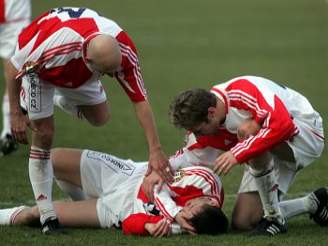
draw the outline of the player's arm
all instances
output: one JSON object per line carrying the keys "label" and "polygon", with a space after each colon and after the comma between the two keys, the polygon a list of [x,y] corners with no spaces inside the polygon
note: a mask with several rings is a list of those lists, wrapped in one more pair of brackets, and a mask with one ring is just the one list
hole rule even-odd
{"label": "player's arm", "polygon": [[141,125],[144,130],[146,138],[148,143],[149,151],[149,163],[150,167],[154,169],[159,175],[167,181],[171,181],[172,177],[172,173],[170,171],[170,166],[167,158],[165,154],[162,149],[157,132],[153,115],[151,108],[148,101],[144,100],[139,102],[134,103],[136,114],[139,121]]}
{"label": "player's arm", "polygon": [[121,72],[116,72],[114,75],[134,105],[137,117],[145,133],[149,149],[149,169],[147,173],[148,175],[153,168],[161,177],[167,181],[171,181],[172,177],[172,173],[170,171],[170,167],[167,156],[163,152],[159,139],[153,114],[151,107],[148,101],[146,92],[136,51],[134,46],[130,43],[131,49],[123,48],[127,45],[123,44],[121,48],[122,58],[122,66],[123,68]]}
{"label": "player's arm", "polygon": [[16,76],[18,73],[18,71],[14,66],[11,61],[8,61],[8,85],[7,83],[9,100],[10,109],[11,129],[14,136],[17,141],[24,144],[27,144],[27,133],[26,135],[27,126],[29,125],[29,121],[27,117],[22,113],[20,106],[20,97],[21,83],[21,79],[16,80]]}
{"label": "player's arm", "polygon": [[151,225],[155,225],[162,220],[163,220],[163,216],[153,216],[142,213],[136,213],[138,214],[133,214],[127,217],[122,223],[122,229],[124,234],[127,235],[137,235],[144,236],[156,234],[157,235],[156,233],[160,233],[160,229],[155,230],[154,226]]}
{"label": "player's arm", "polygon": [[[296,128],[288,111],[280,99],[276,96],[272,94],[266,95],[260,91],[257,87],[246,80],[240,80],[233,83],[230,91],[237,90],[241,92],[229,92],[232,93],[238,93],[232,97],[233,99],[229,101],[234,107],[251,112],[253,118],[257,124],[262,126],[256,134],[237,144],[227,152],[218,157],[215,166],[215,170],[219,170],[219,172],[227,173],[234,164],[243,163],[252,158],[271,149],[278,144],[289,139],[295,132]],[[272,104],[268,102],[272,100]]]}

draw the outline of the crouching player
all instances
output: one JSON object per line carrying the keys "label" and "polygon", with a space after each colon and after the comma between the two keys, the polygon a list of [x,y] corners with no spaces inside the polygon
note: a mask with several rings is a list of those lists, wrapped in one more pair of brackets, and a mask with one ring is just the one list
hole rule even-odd
{"label": "crouching player", "polygon": [[[226,232],[228,225],[228,221],[221,209],[224,198],[223,188],[219,177],[206,167],[183,167],[176,164],[174,167],[176,171],[174,182],[170,184],[165,184],[159,189],[155,185],[154,194],[154,204],[149,200],[141,187],[147,168],[147,162],[134,162],[130,160],[124,160],[108,154],[88,150],[66,149],[54,149],[51,155],[55,175],[59,187],[69,195],[73,201],[59,201],[54,204],[60,223],[67,227],[90,227],[99,228],[122,227],[124,234],[145,235],[151,235],[157,237],[186,232],[193,234],[217,234]],[[0,210],[0,224],[7,225],[30,225],[38,223],[40,214],[37,206],[31,207],[21,206],[13,208]]]}

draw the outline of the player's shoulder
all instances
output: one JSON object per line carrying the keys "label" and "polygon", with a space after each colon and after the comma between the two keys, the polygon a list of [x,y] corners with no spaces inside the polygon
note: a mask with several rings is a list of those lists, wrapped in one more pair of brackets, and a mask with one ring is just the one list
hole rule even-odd
{"label": "player's shoulder", "polygon": [[204,173],[208,174],[215,175],[215,174],[212,169],[209,168],[204,166],[193,166],[189,167],[185,167],[180,170],[180,171],[185,172],[192,174],[202,174],[200,173],[206,174]]}

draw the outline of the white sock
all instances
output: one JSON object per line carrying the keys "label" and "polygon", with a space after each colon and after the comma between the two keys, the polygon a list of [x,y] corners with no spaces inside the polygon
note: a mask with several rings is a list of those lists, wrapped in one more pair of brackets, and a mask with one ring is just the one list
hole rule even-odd
{"label": "white sock", "polygon": [[66,98],[63,96],[59,95],[55,95],[53,100],[55,105],[57,106],[65,112],[81,120],[84,120],[84,118],[83,114],[79,109],[77,106],[78,105],[73,105],[72,103],[68,102]]}
{"label": "white sock", "polygon": [[43,225],[46,219],[52,217],[56,217],[56,216],[52,202],[52,195],[53,173],[53,168],[50,159],[50,151],[36,147],[37,146],[32,146],[30,151],[29,166],[29,174],[36,202],[39,209],[40,215],[40,220]]}
{"label": "white sock", "polygon": [[85,200],[86,198],[86,196],[82,189],[78,186],[65,181],[59,180],[56,179],[56,182],[60,189],[68,195],[70,196],[73,201],[78,201]]}
{"label": "white sock", "polygon": [[24,206],[21,206],[17,207],[4,209],[0,209],[0,225],[10,225],[14,224],[15,219],[18,214],[24,209],[27,208]]}
{"label": "white sock", "polygon": [[269,218],[277,218],[281,220],[283,220],[282,214],[280,210],[278,198],[278,186],[273,167],[272,169],[263,174],[259,174],[251,168],[251,172],[254,177],[255,181],[261,200],[264,212],[264,217]]}
{"label": "white sock", "polygon": [[2,110],[3,124],[3,128],[1,134],[1,138],[4,138],[7,134],[11,135],[10,115],[9,104],[8,96],[6,93],[3,97],[2,106]]}
{"label": "white sock", "polygon": [[316,212],[318,206],[316,202],[307,195],[307,196],[295,199],[283,201],[279,203],[280,208],[283,215],[286,219],[288,219],[301,214],[308,213],[312,214]]}

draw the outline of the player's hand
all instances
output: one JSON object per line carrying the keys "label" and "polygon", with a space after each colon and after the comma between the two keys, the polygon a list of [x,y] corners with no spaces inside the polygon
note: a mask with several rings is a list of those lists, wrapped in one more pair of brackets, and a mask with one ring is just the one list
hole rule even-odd
{"label": "player's hand", "polygon": [[159,237],[168,236],[171,234],[171,223],[166,219],[164,218],[155,224],[151,223],[147,223],[145,224],[145,228],[151,236],[155,237]]}
{"label": "player's hand", "polygon": [[215,172],[219,175],[223,174],[226,175],[231,169],[234,165],[238,164],[238,162],[234,156],[231,151],[227,151],[219,156],[215,161],[214,164],[214,172]]}
{"label": "player's hand", "polygon": [[237,136],[240,141],[248,139],[251,135],[252,136],[256,135],[259,130],[261,129],[261,125],[260,125],[254,120],[246,120],[238,127],[237,132]]}
{"label": "player's hand", "polygon": [[160,191],[164,183],[164,181],[161,176],[159,176],[154,170],[150,175],[146,176],[145,177],[142,184],[142,188],[145,193],[150,200],[153,201],[154,201],[154,191],[155,185],[159,186],[157,187],[158,191]]}
{"label": "player's hand", "polygon": [[175,220],[181,227],[182,229],[183,230],[189,233],[189,234],[196,235],[197,233],[195,229],[192,225],[190,221],[191,217],[192,219],[192,214],[187,211],[183,210],[182,210],[176,215]]}
{"label": "player's hand", "polygon": [[173,181],[173,170],[172,170],[167,157],[161,149],[158,149],[151,152],[150,152],[148,169],[146,175],[147,176],[154,171],[155,171],[161,176],[163,180],[169,183]]}
{"label": "player's hand", "polygon": [[[13,136],[16,140],[18,142],[22,144],[28,144],[27,133],[27,128],[29,127],[31,128],[31,123],[27,116],[25,115],[21,112],[17,112],[10,115],[11,121],[11,129]],[[35,130],[36,129],[31,129],[33,130]]]}

